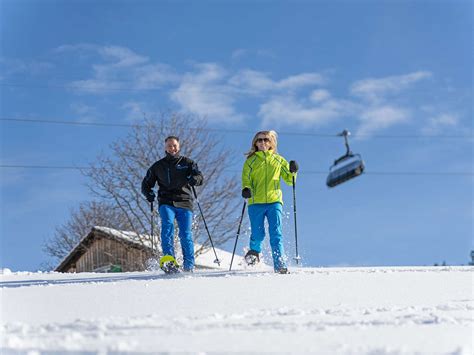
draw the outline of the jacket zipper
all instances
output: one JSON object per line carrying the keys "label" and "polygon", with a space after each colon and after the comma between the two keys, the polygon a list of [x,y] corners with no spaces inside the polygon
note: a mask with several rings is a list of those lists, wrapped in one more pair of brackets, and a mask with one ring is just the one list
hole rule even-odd
{"label": "jacket zipper", "polygon": [[264,153],[265,159],[265,191],[266,203],[268,203],[268,193],[267,184],[268,180],[267,173],[267,158],[266,153]]}

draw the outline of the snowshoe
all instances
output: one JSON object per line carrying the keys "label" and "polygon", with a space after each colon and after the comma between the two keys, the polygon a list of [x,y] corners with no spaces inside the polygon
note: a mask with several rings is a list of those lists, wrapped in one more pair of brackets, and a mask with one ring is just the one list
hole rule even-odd
{"label": "snowshoe", "polygon": [[179,273],[179,265],[174,257],[170,255],[164,255],[164,256],[160,258],[160,267],[165,273],[170,274]]}
{"label": "snowshoe", "polygon": [[289,268],[283,267],[279,268],[281,269],[275,270],[276,273],[283,274],[288,274],[290,273],[288,269]]}
{"label": "snowshoe", "polygon": [[256,265],[260,260],[259,257],[259,253],[253,250],[248,250],[244,258],[247,264],[247,265],[252,266]]}

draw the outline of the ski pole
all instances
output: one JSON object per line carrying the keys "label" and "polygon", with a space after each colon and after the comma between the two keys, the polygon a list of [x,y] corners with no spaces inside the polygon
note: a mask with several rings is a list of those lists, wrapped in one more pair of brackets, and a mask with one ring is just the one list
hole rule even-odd
{"label": "ski pole", "polygon": [[206,229],[210,242],[216,258],[213,263],[217,263],[219,267],[220,265],[220,261],[218,258],[210,233],[206,222],[204,216],[202,209],[200,205],[199,200],[196,193],[195,188],[194,186],[191,186],[193,191],[194,196],[196,200],[198,207]]}
{"label": "ski pole", "polygon": [[154,203],[152,202],[150,203],[151,211],[151,234],[150,232],[151,239],[151,243],[152,255],[155,255],[154,240]]}
{"label": "ski pole", "polygon": [[230,265],[229,271],[231,271],[233,261],[236,249],[237,243],[239,236],[242,222],[246,206],[247,201],[245,199],[244,202],[240,219],[237,232],[236,238],[234,246],[231,260]]}
{"label": "ski pole", "polygon": [[293,174],[292,178],[293,188],[293,197],[294,217],[295,237],[295,245],[296,253],[296,257],[294,258],[297,264],[298,264],[301,259],[298,252],[298,248],[297,229],[297,224],[296,201],[296,196],[295,185],[296,185],[295,181],[295,177]]}

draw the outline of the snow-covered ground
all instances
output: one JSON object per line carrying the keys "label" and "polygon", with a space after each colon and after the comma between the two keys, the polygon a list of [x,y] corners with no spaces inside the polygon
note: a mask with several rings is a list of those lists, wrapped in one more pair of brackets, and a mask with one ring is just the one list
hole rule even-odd
{"label": "snow-covered ground", "polygon": [[338,354],[473,354],[473,283],[474,267],[293,268],[291,275],[277,275],[266,269],[238,270],[230,274],[224,271],[203,271],[190,275],[171,276],[156,272],[112,274],[4,273],[0,276],[1,297],[0,342],[2,354],[19,353],[47,353],[176,352],[276,352]]}

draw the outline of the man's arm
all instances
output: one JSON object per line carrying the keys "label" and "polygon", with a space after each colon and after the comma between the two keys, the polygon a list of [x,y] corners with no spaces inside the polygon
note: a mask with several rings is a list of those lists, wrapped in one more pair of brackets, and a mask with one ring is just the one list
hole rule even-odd
{"label": "man's arm", "polygon": [[153,190],[152,190],[156,183],[157,179],[153,171],[152,167],[150,167],[147,172],[142,182],[141,188],[142,194],[146,197],[149,202],[153,201],[155,197]]}
{"label": "man's arm", "polygon": [[198,167],[197,163],[193,162],[192,161],[191,168],[191,173],[188,179],[189,183],[193,186],[198,186],[202,185],[203,181],[203,176]]}

